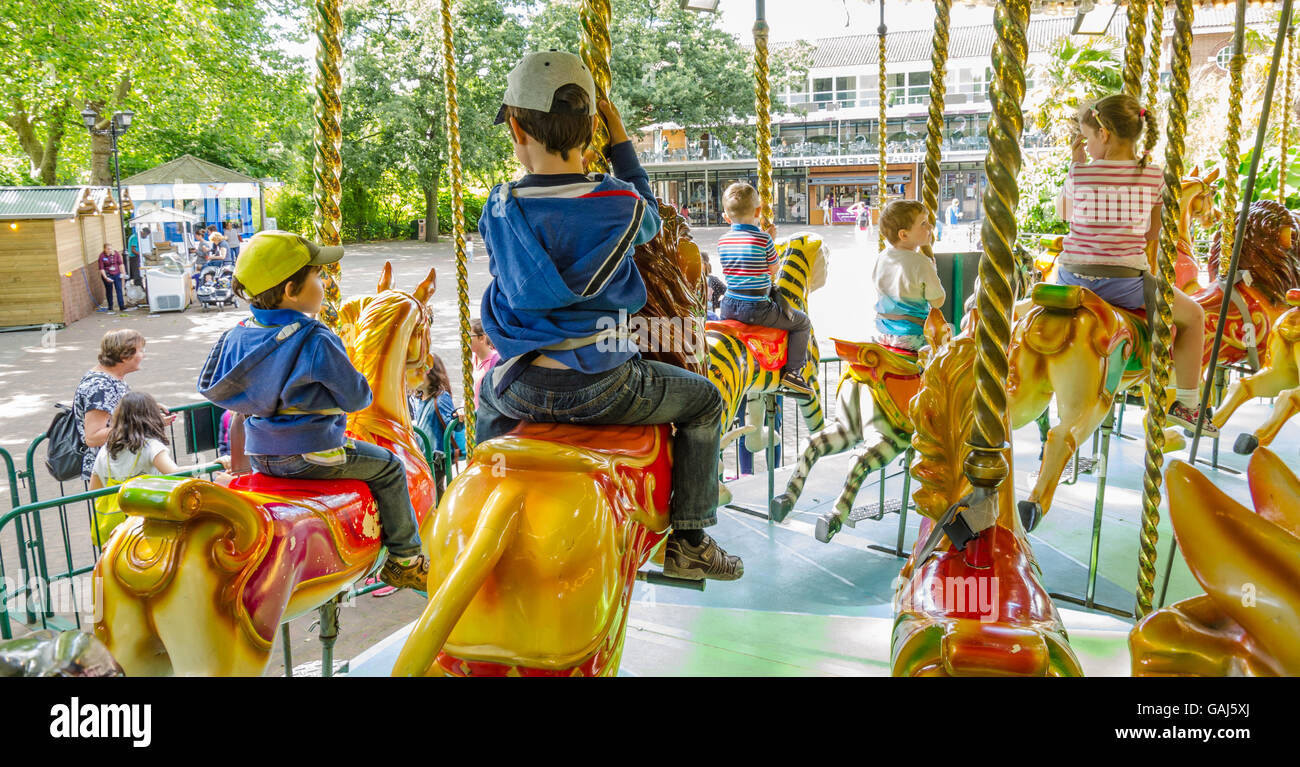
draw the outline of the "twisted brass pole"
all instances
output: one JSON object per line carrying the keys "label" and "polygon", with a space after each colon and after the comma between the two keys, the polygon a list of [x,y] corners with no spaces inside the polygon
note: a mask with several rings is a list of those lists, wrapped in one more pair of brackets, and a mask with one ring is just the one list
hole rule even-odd
{"label": "twisted brass pole", "polygon": [[[935,34],[931,60],[932,66],[930,77],[930,101],[927,128],[926,152],[922,180],[922,200],[931,226],[935,223],[938,213],[938,192],[944,121],[943,117],[945,97],[946,60],[948,55],[951,0],[935,0]],[[922,247],[927,256],[933,257],[932,246],[927,243]]]}
{"label": "twisted brass pole", "polygon": [[1284,97],[1282,103],[1282,115],[1281,138],[1278,180],[1278,202],[1286,206],[1286,183],[1288,164],[1289,138],[1292,114],[1292,87],[1295,64],[1295,41],[1294,26],[1287,30],[1287,55],[1285,75]]}
{"label": "twisted brass pole", "polygon": [[1021,106],[1025,93],[1026,34],[1031,0],[1004,0],[998,4],[995,12],[994,86],[991,94],[992,112],[988,128],[990,148],[986,161],[988,183],[983,200],[986,216],[982,226],[984,256],[979,263],[980,289],[977,298],[978,321],[975,328],[977,356],[974,418],[968,443],[973,449],[964,462],[965,474],[974,486],[994,491],[1010,472],[1005,459],[1008,362],[1013,297],[1012,284],[1015,262],[1012,249],[1017,233],[1016,211],[1019,197],[1017,178],[1022,158],[1020,144],[1024,121]]}
{"label": "twisted brass pole", "polygon": [[1146,446],[1136,614],[1139,619],[1151,612],[1156,566],[1166,412],[1166,388],[1169,378],[1174,270],[1177,248],[1176,244],[1181,207],[1180,189],[1183,172],[1188,98],[1192,15],[1192,0],[1177,0],[1174,21],[1174,36],[1171,61],[1172,75],[1166,139],[1165,183],[1159,248],[1156,261],[1158,286],[1147,391]]}
{"label": "twisted brass pole", "polygon": [[[313,166],[315,211],[314,218],[315,239],[320,245],[333,246],[341,244],[340,230],[341,226],[341,86],[340,65],[342,56],[340,39],[341,21],[336,0],[315,0],[317,44],[316,63],[315,157]],[[321,320],[332,327],[336,324],[340,295],[339,281],[342,267],[336,262],[323,268],[325,300],[321,315]]]}
{"label": "twisted brass pole", "polygon": [[463,177],[459,123],[458,90],[452,17],[452,0],[441,0],[444,64],[444,80],[446,99],[446,117],[449,145],[449,169],[452,196],[451,209],[457,276],[458,321],[460,329],[466,436],[467,458],[472,458],[475,444],[476,414],[473,392],[473,366],[469,339],[471,335],[465,236],[466,228],[463,205]]}
{"label": "twisted brass pole", "polygon": [[[582,30],[580,45],[580,55],[593,77],[598,99],[608,99],[612,84],[610,65],[611,57],[611,44],[609,29],[612,14],[610,0],[583,0],[580,15]],[[609,130],[600,118],[593,136],[592,147],[595,151],[596,157],[589,170],[593,172],[607,172],[609,166],[605,156],[609,145]]]}
{"label": "twisted brass pole", "polygon": [[878,27],[879,91],[878,180],[878,204],[879,212],[877,224],[879,250],[883,251],[886,245],[882,224],[887,197],[886,189],[887,177],[887,65],[886,42],[887,29],[884,19],[884,0],[880,1],[880,23]]}
{"label": "twisted brass pole", "polygon": [[1243,73],[1245,60],[1243,41],[1237,40],[1234,44],[1234,52],[1229,65],[1229,100],[1227,138],[1224,150],[1225,170],[1224,203],[1222,217],[1218,279],[1225,279],[1228,274],[1234,242],[1237,214],[1241,120],[1240,112],[1243,95]]}
{"label": "twisted brass pole", "polygon": [[772,196],[773,185],[771,153],[770,85],[769,80],[768,47],[769,26],[762,14],[762,4],[760,0],[757,17],[753,30],[755,49],[755,88],[756,106],[758,191],[761,205],[760,227],[765,228],[773,222]]}
{"label": "twisted brass pole", "polygon": [[1123,74],[1123,93],[1132,96],[1140,102],[1143,88],[1143,59],[1146,31],[1146,21],[1148,0],[1129,0],[1127,15],[1126,43]]}

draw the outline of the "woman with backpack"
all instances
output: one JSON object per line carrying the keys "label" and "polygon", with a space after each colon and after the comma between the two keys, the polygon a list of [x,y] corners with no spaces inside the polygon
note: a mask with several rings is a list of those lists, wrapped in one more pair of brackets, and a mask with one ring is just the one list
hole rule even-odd
{"label": "woman with backpack", "polygon": [[[90,481],[97,448],[109,441],[111,414],[130,389],[124,381],[126,375],[139,369],[144,359],[145,338],[137,330],[121,329],[107,332],[101,342],[98,364],[84,375],[77,388],[73,401],[73,414],[77,437],[84,451],[81,476],[84,481]],[[169,416],[166,421],[174,420],[174,416]]]}

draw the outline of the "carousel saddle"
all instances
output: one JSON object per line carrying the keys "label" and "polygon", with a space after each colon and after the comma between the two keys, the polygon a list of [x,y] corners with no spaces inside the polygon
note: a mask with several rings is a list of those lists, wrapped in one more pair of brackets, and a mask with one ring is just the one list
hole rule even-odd
{"label": "carousel saddle", "polygon": [[764,371],[780,371],[784,367],[787,357],[787,331],[763,326],[751,325],[734,320],[723,320],[706,322],[706,332],[715,331],[732,337],[744,343],[757,360]]}
{"label": "carousel saddle", "polygon": [[318,538],[324,541],[332,541],[344,561],[351,564],[373,554],[380,541],[377,505],[366,483],[357,479],[313,480],[284,478],[254,472],[234,477],[228,489],[253,494],[253,501],[262,505],[277,529],[274,537],[284,539],[291,550]]}

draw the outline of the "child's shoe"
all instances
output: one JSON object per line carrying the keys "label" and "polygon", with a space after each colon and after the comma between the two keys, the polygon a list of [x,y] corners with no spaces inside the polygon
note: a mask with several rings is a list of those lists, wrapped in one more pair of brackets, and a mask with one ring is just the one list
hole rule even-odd
{"label": "child's shoe", "polygon": [[[1169,409],[1167,415],[1168,419],[1194,433],[1199,415],[1199,408],[1190,408],[1179,401],[1175,400]],[[1202,425],[1202,436],[1214,438],[1219,437],[1219,429],[1211,422],[1212,412],[1207,408],[1205,419]]]}
{"label": "child's shoe", "polygon": [[411,588],[421,591],[427,591],[427,585],[429,565],[427,558],[423,555],[419,555],[405,564],[399,564],[398,559],[390,555],[387,559],[379,575],[381,581],[395,588]]}
{"label": "child's shoe", "polygon": [[805,401],[810,401],[815,397],[815,392],[802,376],[797,372],[786,371],[782,375],[779,386],[790,394],[795,398]]}
{"label": "child's shoe", "polygon": [[676,532],[669,534],[666,548],[663,571],[666,576],[690,580],[712,579],[729,581],[739,579],[743,574],[743,564],[740,557],[726,554],[707,534],[703,535],[699,546],[693,545]]}

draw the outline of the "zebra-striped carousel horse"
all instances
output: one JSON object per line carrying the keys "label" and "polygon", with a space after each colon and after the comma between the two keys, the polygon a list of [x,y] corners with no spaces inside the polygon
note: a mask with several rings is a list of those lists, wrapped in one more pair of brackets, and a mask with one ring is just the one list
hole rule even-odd
{"label": "zebra-striped carousel horse", "polygon": [[[776,434],[762,432],[763,408],[760,398],[751,395],[778,393],[781,371],[786,359],[786,331],[725,320],[706,324],[708,378],[720,389],[726,406],[722,418],[723,432],[734,421],[741,403],[750,395],[747,413],[747,427],[727,434],[722,441],[724,445],[741,434],[747,434],[746,447],[753,452],[761,451]],[[792,308],[808,313],[808,295],[823,286],[826,280],[828,252],[819,236],[801,231],[777,243],[779,270],[775,283],[777,290]],[[807,362],[801,374],[814,391],[814,398],[800,403],[800,410],[810,432],[823,429],[825,422],[817,373],[819,353],[815,334],[810,333]],[[720,483],[720,504],[728,503],[731,495]]]}

